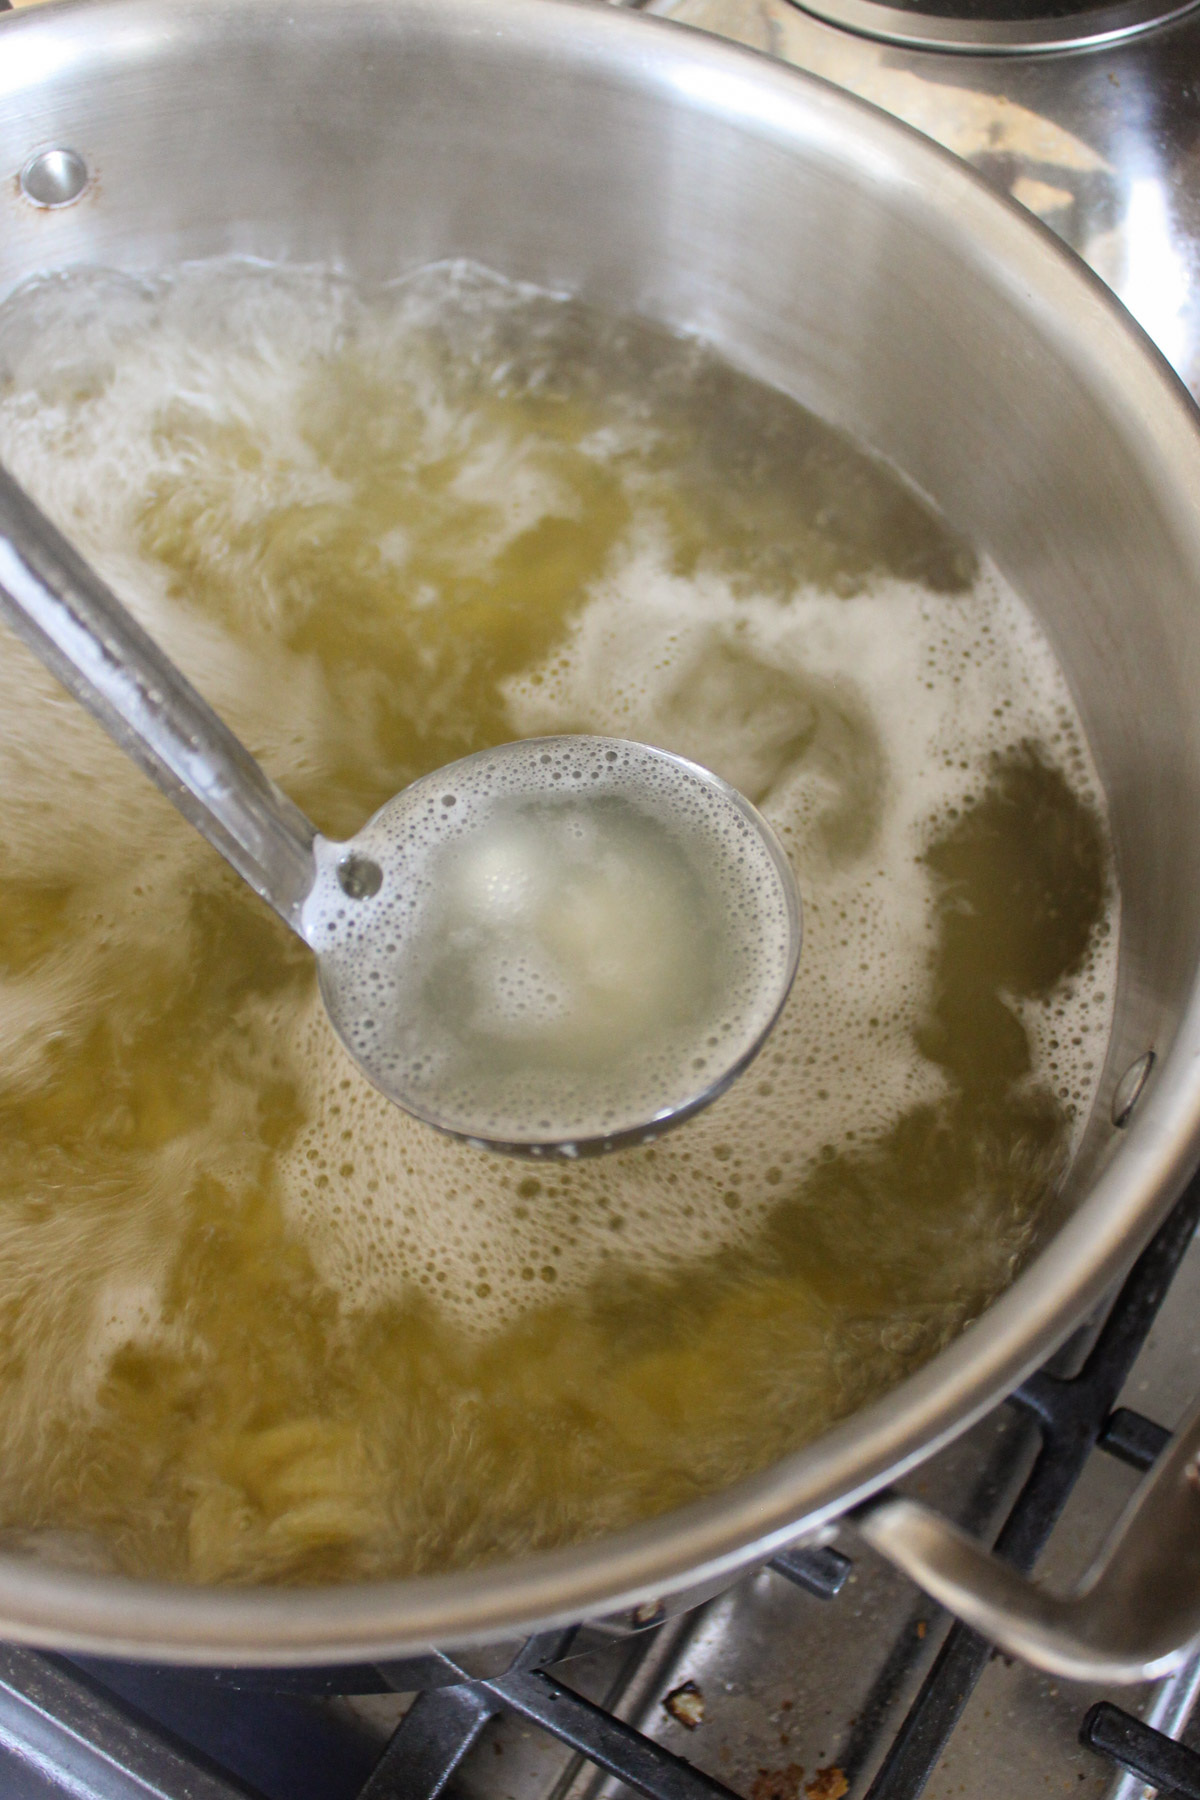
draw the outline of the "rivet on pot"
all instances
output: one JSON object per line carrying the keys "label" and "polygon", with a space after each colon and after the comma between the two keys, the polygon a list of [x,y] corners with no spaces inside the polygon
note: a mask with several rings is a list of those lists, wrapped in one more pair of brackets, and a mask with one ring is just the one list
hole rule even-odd
{"label": "rivet on pot", "polygon": [[19,185],[24,196],[33,204],[41,208],[59,208],[70,204],[81,196],[89,178],[88,166],[82,155],[72,148],[56,147],[36,154],[26,163],[19,176]]}
{"label": "rivet on pot", "polygon": [[1134,1061],[1126,1070],[1118,1082],[1112,1100],[1112,1123],[1119,1128],[1124,1127],[1129,1120],[1156,1062],[1155,1052],[1151,1049]]}

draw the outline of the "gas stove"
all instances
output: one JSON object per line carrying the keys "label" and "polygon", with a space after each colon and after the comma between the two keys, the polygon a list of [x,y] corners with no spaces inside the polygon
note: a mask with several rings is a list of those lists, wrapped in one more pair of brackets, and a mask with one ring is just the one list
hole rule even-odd
{"label": "gas stove", "polygon": [[[430,1657],[418,1692],[413,1664],[280,1672],[190,1671],[60,1657],[0,1646],[0,1800],[255,1800],[614,1800],[630,1790],[657,1800],[1014,1800],[1065,1793],[1087,1800],[1142,1800],[1153,1791],[1200,1799],[1200,1659],[1161,1683],[1113,1693],[1049,1678],[993,1654],[846,1531],[834,1545],[794,1549],[702,1607],[596,1650],[570,1630],[531,1640],[519,1653],[464,1663]],[[1200,0],[896,0],[609,0],[733,39],[842,85],[939,141],[1052,229],[1105,279],[1197,396],[1200,389]],[[1104,1317],[1000,1409],[904,1483],[1014,1561],[1065,1587],[1088,1563],[1177,1418],[1200,1390],[1200,1176],[1196,1179]]]}

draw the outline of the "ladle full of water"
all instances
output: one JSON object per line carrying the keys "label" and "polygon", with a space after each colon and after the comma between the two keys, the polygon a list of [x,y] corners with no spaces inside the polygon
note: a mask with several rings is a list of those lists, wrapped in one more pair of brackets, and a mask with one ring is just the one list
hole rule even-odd
{"label": "ladle full of water", "polygon": [[800,908],[790,867],[770,827],[743,797],[710,772],[669,753],[622,740],[570,735],[501,745],[439,770],[395,795],[350,841],[328,841],[263,769],[21,487],[0,468],[0,614],[163,792],[316,954],[324,1004],[346,1049],[374,1085],[406,1111],[459,1138],[516,1154],[575,1156],[648,1139],[717,1098],[759,1050],[781,1010],[794,975],[800,946]]}

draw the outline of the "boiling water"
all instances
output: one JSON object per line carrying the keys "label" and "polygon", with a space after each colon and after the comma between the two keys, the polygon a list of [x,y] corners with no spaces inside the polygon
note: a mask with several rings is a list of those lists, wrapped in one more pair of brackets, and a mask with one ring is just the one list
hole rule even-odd
{"label": "boiling water", "polygon": [[514,736],[582,730],[655,742],[713,767],[764,809],[795,861],[805,910],[806,946],[790,1003],[762,1058],[721,1102],[657,1145],[548,1174],[447,1141],[390,1107],[354,1072],[323,1019],[308,955],[13,641],[0,658],[0,1508],[5,1541],[63,1561],[206,1581],[322,1580],[467,1564],[594,1534],[708,1491],[768,1462],[900,1378],[989,1302],[1027,1255],[1093,1098],[1111,1017],[1117,916],[1101,796],[1061,674],[1019,599],[893,477],[791,403],[728,369],[701,346],[453,266],[368,294],[325,274],[224,264],[145,283],[87,272],[34,284],[0,308],[0,453],[326,833],[347,836],[394,791],[445,762]]}

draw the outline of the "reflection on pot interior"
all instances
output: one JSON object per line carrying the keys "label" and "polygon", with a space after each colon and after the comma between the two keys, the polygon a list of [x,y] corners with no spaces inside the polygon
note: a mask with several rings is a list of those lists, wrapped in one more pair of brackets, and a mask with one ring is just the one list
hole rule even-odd
{"label": "reflection on pot interior", "polygon": [[799,1444],[925,1359],[1005,1285],[1030,1247],[1093,1096],[1110,1022],[1117,916],[1102,798],[1061,674],[1021,602],[891,474],[792,403],[726,367],[706,348],[454,265],[369,293],[322,273],[223,264],[145,282],[88,271],[31,284],[0,309],[0,453],[325,831],[343,836],[413,777],[499,739],[576,729],[642,738],[711,765],[765,810],[795,860],[807,942],[785,1018],[750,1074],[710,1111],[653,1147],[537,1172],[441,1138],[388,1105],[352,1069],[326,1027],[307,954],[14,641],[0,659],[0,1515],[5,1541],[62,1561],[206,1581],[338,1579],[467,1565],[596,1534],[719,1487]]}

